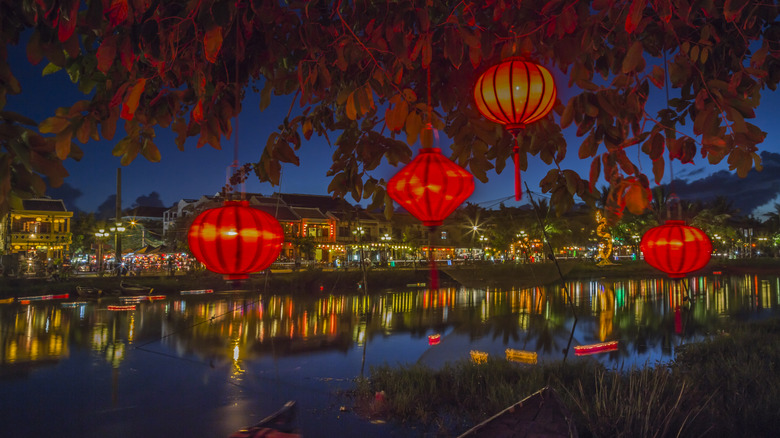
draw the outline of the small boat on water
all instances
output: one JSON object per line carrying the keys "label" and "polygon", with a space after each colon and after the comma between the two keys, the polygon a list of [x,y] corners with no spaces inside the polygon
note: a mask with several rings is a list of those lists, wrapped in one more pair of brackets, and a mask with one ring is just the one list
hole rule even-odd
{"label": "small boat on water", "polygon": [[153,287],[146,286],[138,284],[129,283],[121,282],[120,287],[122,295],[129,296],[150,295],[153,290]]}
{"label": "small boat on water", "polygon": [[576,357],[579,356],[595,354],[614,351],[618,349],[618,341],[610,341],[608,342],[594,344],[578,346],[574,347]]}
{"label": "small boat on water", "polygon": [[258,438],[262,437],[275,438],[300,438],[303,436],[295,429],[296,403],[293,401],[288,401],[276,412],[265,418],[255,425],[242,429],[230,435],[230,438]]}
{"label": "small boat on water", "polygon": [[13,302],[14,302],[15,298],[11,297],[12,298],[8,298],[0,299],[0,304],[9,304]]}
{"label": "small boat on water", "polygon": [[76,286],[77,294],[78,292],[79,297],[86,298],[99,298],[102,294],[102,290],[94,287],[84,286]]}
{"label": "small boat on water", "polygon": [[545,387],[521,401],[514,404],[462,434],[459,438],[475,438],[480,437],[501,438],[514,437],[563,438],[578,438],[577,430],[570,412],[552,388]]}

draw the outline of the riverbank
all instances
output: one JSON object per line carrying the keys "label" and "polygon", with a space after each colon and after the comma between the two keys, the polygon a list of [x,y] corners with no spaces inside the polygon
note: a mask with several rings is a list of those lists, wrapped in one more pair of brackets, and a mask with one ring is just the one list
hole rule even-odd
{"label": "riverbank", "polygon": [[456,436],[545,386],[553,387],[572,414],[580,437],[601,436],[647,437],[654,436],[692,436],[755,437],[774,436],[780,425],[780,379],[777,374],[780,357],[780,319],[742,325],[734,324],[708,341],[681,346],[673,363],[628,370],[608,370],[595,361],[558,362],[535,365],[522,365],[502,359],[489,358],[485,364],[462,360],[435,371],[420,365],[398,366],[385,365],[371,369],[370,378],[358,380],[353,396],[358,410],[369,419],[391,421],[439,436]]}
{"label": "riverbank", "polygon": [[[169,276],[154,276],[124,277],[120,280],[152,287],[155,294],[176,294],[183,290],[202,289],[212,289],[216,292],[238,290],[261,293],[330,293],[336,291],[346,291],[350,292],[366,290],[371,294],[409,286],[426,286],[429,281],[429,271],[425,266],[416,269],[398,268],[372,268],[367,271],[365,277],[367,288],[363,285],[364,275],[360,269],[323,270],[319,268],[305,269],[295,272],[271,272],[267,274],[255,274],[240,284],[227,282],[219,275],[205,271]],[[642,261],[625,261],[612,265],[598,266],[592,261],[562,261],[557,265],[551,262],[532,264],[498,263],[483,262],[454,267],[443,265],[439,271],[441,287],[501,288],[506,289],[540,286],[560,280],[562,275],[566,280],[641,277],[664,277],[665,275]],[[0,298],[69,293],[76,297],[76,286],[89,286],[107,291],[119,289],[120,278],[74,275],[64,280],[53,281],[43,278],[0,278]],[[761,259],[714,260],[705,268],[691,275],[717,274],[726,275],[759,274],[780,274],[780,259],[763,258]]]}

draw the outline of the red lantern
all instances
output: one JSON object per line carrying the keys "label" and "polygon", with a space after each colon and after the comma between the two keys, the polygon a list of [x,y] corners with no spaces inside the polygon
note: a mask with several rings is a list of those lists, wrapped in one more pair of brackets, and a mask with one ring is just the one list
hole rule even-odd
{"label": "red lantern", "polygon": [[470,196],[474,189],[473,176],[467,171],[441,154],[440,148],[421,148],[416,158],[389,180],[387,187],[389,196],[427,226],[438,226],[466,199]]}
{"label": "red lantern", "polygon": [[685,225],[685,221],[669,220],[663,225],[652,228],[643,235],[640,245],[640,249],[644,255],[646,262],[652,266],[666,273],[671,278],[682,278],[689,273],[702,268],[710,261],[712,250],[712,244],[708,236],[701,230],[695,227]]}
{"label": "red lantern", "polygon": [[517,143],[517,134],[528,124],[544,118],[552,109],[555,103],[557,92],[552,74],[543,66],[516,58],[510,58],[488,69],[479,78],[474,88],[474,95],[477,108],[483,116],[494,122],[502,124],[515,138],[515,145],[513,149],[515,170],[515,200],[521,199],[522,192],[519,169],[519,147]]}
{"label": "red lantern", "polygon": [[188,231],[188,242],[193,255],[211,271],[222,274],[229,280],[247,279],[249,273],[264,270],[274,262],[281,251],[284,235],[282,228],[276,219],[267,213],[250,207],[247,201],[226,201],[224,206],[206,210],[196,217]]}

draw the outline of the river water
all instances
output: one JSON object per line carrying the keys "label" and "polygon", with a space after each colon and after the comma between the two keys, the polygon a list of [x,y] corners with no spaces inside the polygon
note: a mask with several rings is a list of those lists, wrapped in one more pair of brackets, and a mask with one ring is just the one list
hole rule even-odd
{"label": "river water", "polygon": [[[303,436],[404,436],[410,433],[395,425],[369,423],[352,412],[351,400],[338,394],[351,386],[355,376],[369,375],[371,365],[415,363],[438,367],[449,361],[469,359],[472,351],[505,358],[507,348],[535,355],[538,362],[563,359],[570,339],[572,347],[619,341],[610,351],[587,356],[615,369],[673,360],[676,347],[714,334],[726,319],[747,320],[776,316],[780,307],[780,279],[775,276],[706,276],[679,283],[663,279],[641,279],[578,281],[520,290],[438,289],[410,288],[369,295],[332,293],[303,297],[269,293],[219,293],[163,297],[126,304],[114,298],[86,301],[54,299],[0,305],[0,437],[56,436],[61,437],[225,437],[244,426],[255,423],[290,399],[299,401],[298,423]],[[134,310],[109,310],[120,304],[136,305]],[[567,361],[586,360],[568,349]]]}

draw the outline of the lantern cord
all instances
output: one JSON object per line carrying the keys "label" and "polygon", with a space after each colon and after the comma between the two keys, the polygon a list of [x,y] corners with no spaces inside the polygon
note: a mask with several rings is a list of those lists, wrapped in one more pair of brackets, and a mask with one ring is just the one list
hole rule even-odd
{"label": "lantern cord", "polygon": [[519,155],[519,141],[518,137],[516,133],[514,133],[513,136],[514,145],[513,150],[513,156],[515,175],[514,181],[515,183],[515,200],[519,202],[522,198],[522,189],[520,168]]}
{"label": "lantern cord", "polygon": [[[235,118],[235,127],[233,131],[234,141],[233,162],[228,166],[227,173],[227,178],[226,185],[232,191],[234,191],[232,182],[234,182],[236,177],[239,177],[240,183],[240,199],[245,201],[245,177],[238,174],[241,172],[239,164],[239,111],[241,88],[239,82],[239,59],[240,37],[240,28],[238,18],[235,23],[235,29],[236,37],[234,58],[235,58],[234,106]],[[237,4],[240,7],[244,7],[243,3],[239,1]]]}
{"label": "lantern cord", "polygon": [[545,229],[545,225],[543,222],[539,213],[539,207],[535,202],[528,186],[526,182],[526,189],[529,194],[529,198],[543,234],[544,239],[549,249],[549,257],[554,263],[558,272],[559,276],[562,281],[562,286],[564,290],[567,303],[571,308],[574,319],[568,343],[564,353],[563,362],[565,362],[573,340],[574,331],[578,322],[577,312],[575,307],[563,274]]}

